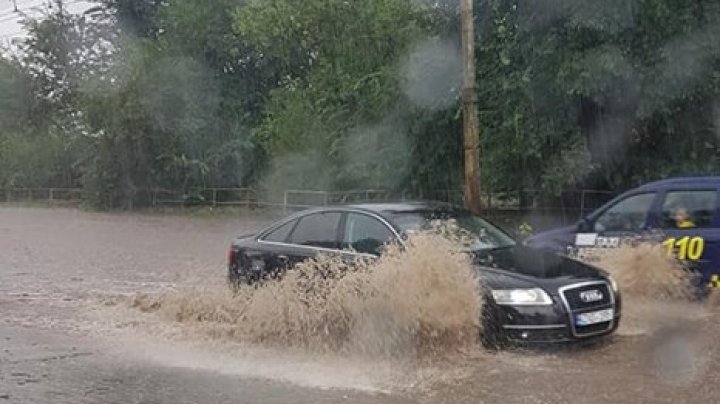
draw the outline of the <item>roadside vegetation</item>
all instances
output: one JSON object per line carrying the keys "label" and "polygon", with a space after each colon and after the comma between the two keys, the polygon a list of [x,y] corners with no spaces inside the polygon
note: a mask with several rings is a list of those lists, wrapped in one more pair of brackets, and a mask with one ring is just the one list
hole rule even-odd
{"label": "roadside vegetation", "polygon": [[[184,191],[206,187],[252,187],[267,192],[288,187],[314,189],[378,188],[419,194],[441,189],[462,189],[462,151],[459,97],[461,66],[456,0],[401,0],[328,1],[324,0],[103,0],[82,15],[71,15],[58,2],[41,17],[25,21],[29,36],[5,51],[0,61],[0,187],[84,187],[90,205],[99,208],[126,208],[144,205],[140,190],[158,188]],[[501,192],[535,191],[531,196],[544,201],[568,189],[589,188],[618,191],[641,182],[670,175],[716,173],[720,168],[720,6],[714,0],[654,0],[570,1],[478,0],[476,6],[478,94],[481,127],[483,191]]]}

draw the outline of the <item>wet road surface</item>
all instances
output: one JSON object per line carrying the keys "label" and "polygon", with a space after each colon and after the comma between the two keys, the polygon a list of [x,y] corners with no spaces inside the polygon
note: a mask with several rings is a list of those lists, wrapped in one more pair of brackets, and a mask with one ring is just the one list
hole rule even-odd
{"label": "wet road surface", "polygon": [[199,218],[134,214],[105,214],[66,209],[0,208],[0,403],[412,403],[501,402],[505,403],[578,402],[714,402],[720,369],[717,360],[717,313],[692,306],[630,302],[620,333],[609,342],[593,348],[489,353],[480,348],[435,362],[392,364],[354,358],[324,358],[294,353],[210,343],[148,319],[137,312],[115,317],[119,299],[139,293],[153,293],[182,286],[223,283],[225,251],[233,235],[258,229],[269,220],[259,216]]}

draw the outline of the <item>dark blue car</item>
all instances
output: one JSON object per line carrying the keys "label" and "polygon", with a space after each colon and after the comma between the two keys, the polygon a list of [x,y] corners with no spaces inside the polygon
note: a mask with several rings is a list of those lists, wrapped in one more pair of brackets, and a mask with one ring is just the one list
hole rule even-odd
{"label": "dark blue car", "polygon": [[643,239],[653,240],[660,236],[669,253],[688,263],[690,268],[698,271],[700,286],[720,287],[720,218],[719,209],[720,176],[714,177],[697,177],[675,178],[649,183],[624,193],[609,202],[573,226],[561,228],[541,233],[527,240],[528,245],[537,248],[572,254],[587,248],[611,248],[620,246],[625,241]]}

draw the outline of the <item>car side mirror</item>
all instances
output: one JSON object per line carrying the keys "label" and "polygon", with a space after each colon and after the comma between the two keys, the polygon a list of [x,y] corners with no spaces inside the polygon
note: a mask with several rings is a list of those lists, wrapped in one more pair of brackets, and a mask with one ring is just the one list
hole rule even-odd
{"label": "car side mirror", "polygon": [[589,220],[586,218],[584,218],[579,221],[578,221],[576,225],[578,233],[579,232],[587,232],[591,230],[591,224]]}

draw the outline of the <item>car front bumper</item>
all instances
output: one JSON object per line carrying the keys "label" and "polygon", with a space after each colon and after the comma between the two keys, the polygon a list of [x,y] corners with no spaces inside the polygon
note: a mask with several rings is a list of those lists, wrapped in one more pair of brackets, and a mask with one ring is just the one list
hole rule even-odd
{"label": "car front bumper", "polygon": [[554,299],[554,304],[546,306],[502,306],[494,305],[491,309],[495,318],[496,331],[503,340],[514,343],[559,343],[583,341],[609,334],[615,331],[619,324],[621,315],[619,300],[612,304],[603,305],[583,311],[585,312],[610,309],[614,310],[612,320],[590,325],[581,326],[575,325],[575,317],[579,312],[570,312],[558,299]]}

